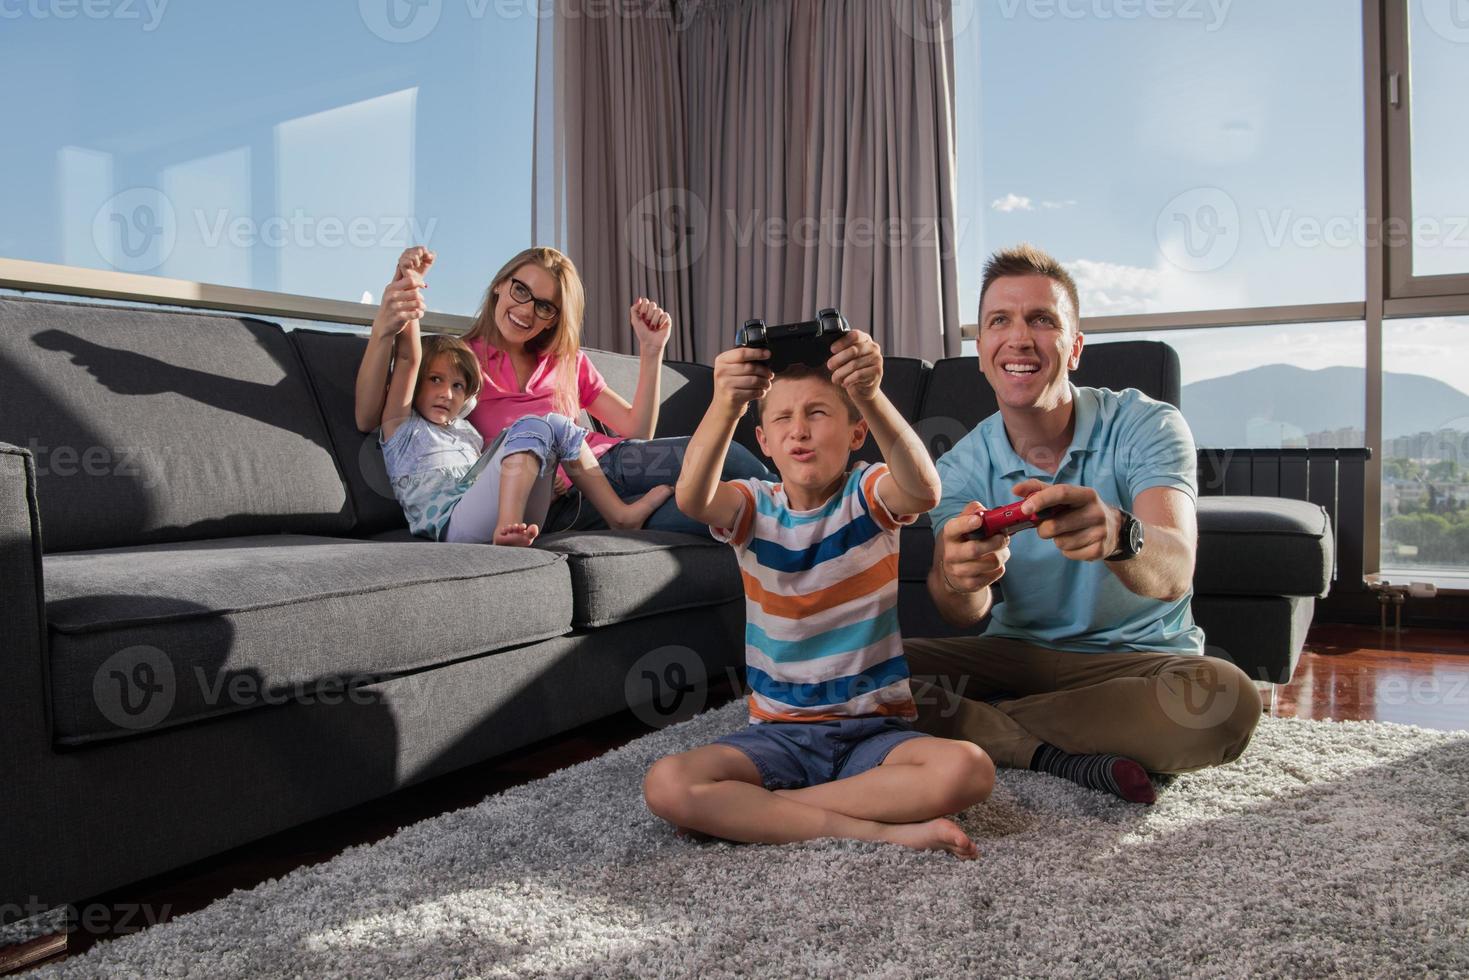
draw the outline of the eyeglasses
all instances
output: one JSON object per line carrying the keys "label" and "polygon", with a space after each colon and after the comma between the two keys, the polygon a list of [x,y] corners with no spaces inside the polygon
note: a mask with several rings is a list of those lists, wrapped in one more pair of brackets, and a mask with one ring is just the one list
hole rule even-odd
{"label": "eyeglasses", "polygon": [[528,286],[516,278],[510,278],[510,295],[513,301],[518,304],[534,301],[534,315],[540,319],[548,321],[555,319],[559,314],[559,308],[551,302],[536,298]]}

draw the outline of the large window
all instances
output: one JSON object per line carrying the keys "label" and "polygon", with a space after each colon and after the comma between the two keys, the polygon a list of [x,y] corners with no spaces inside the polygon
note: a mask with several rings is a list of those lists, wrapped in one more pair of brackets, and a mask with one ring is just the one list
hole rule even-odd
{"label": "large window", "polygon": [[1463,125],[1463,100],[1469,89],[1469,4],[1461,0],[1436,0],[1411,4],[1410,43],[1411,209],[1412,270],[1415,276],[1469,274],[1469,183],[1464,180],[1465,161],[1469,159],[1469,130]]}
{"label": "large window", "polygon": [[1107,333],[1088,337],[1086,348],[1131,339],[1162,340],[1178,351],[1182,371],[1181,408],[1199,448],[1336,448],[1365,446],[1364,397],[1365,386],[1364,329],[1363,323],[1321,323],[1136,333]]}
{"label": "large window", "polygon": [[1464,390],[1469,377],[1469,317],[1389,321],[1384,327],[1384,358],[1382,468],[1383,473],[1381,562],[1385,574],[1406,573],[1402,577],[1421,577],[1436,570],[1462,575],[1469,570],[1469,394]]}
{"label": "large window", "polygon": [[976,321],[980,267],[988,251],[1024,239],[1040,244],[1068,264],[1078,280],[1089,345],[1130,337],[1164,340],[1180,351],[1183,409],[1201,444],[1221,448],[1368,446],[1376,456],[1368,468],[1367,560],[1393,575],[1462,584],[1469,559],[1469,327],[1469,312],[1469,198],[1463,164],[1469,151],[1461,104],[1469,83],[1469,4],[1462,0],[1394,0],[1143,4],[1104,0],[955,0],[956,114],[958,118],[961,305],[966,323]]}
{"label": "large window", "polygon": [[966,322],[975,322],[982,257],[997,247],[1028,239],[1070,264],[1082,287],[1084,317],[1362,300],[1364,293],[1363,121],[1361,92],[1362,28],[1360,6],[1335,0],[1292,0],[1288,3],[1129,3],[1110,0],[961,0],[955,11],[956,110],[958,118],[961,307]]}
{"label": "large window", "polygon": [[403,247],[424,241],[441,254],[429,299],[437,311],[470,314],[500,261],[529,244],[537,4],[419,4],[388,0],[324,4],[276,1],[242,4],[96,1],[85,3],[40,2],[0,4],[0,83],[7,94],[8,137],[0,145],[0,257],[352,301],[375,298]]}

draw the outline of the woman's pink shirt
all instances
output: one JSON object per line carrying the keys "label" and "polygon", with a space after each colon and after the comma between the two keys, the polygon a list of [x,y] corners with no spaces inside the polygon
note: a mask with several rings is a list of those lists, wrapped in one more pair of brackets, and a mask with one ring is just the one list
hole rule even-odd
{"label": "woman's pink shirt", "polygon": [[[468,342],[478,360],[485,379],[476,407],[467,419],[484,438],[487,446],[511,422],[528,415],[543,415],[557,411],[554,386],[557,358],[549,355],[540,357],[523,391],[519,387],[511,360],[507,354],[481,338]],[[583,352],[578,350],[576,380],[580,410],[589,407],[607,387],[604,378]],[[598,458],[622,439],[592,431],[586,441]]]}

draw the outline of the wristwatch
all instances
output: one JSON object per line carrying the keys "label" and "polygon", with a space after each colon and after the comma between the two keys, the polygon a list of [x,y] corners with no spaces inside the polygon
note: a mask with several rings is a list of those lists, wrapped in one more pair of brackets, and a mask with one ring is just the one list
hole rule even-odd
{"label": "wristwatch", "polygon": [[1143,525],[1136,517],[1126,510],[1120,510],[1122,520],[1119,532],[1119,540],[1117,549],[1106,557],[1106,561],[1125,561],[1133,559],[1141,552],[1144,542]]}

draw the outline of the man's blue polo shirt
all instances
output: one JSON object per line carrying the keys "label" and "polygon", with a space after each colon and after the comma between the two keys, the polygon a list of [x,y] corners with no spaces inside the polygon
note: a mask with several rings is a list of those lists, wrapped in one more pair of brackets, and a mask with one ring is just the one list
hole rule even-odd
{"label": "man's blue polo shirt", "polygon": [[[1054,476],[1022,460],[1011,445],[999,413],[989,416],[938,461],[944,496],[930,515],[935,535],[973,499],[993,508],[1015,501],[1014,485],[1029,478],[1094,488],[1104,502],[1131,511],[1137,494],[1154,487],[1174,487],[1197,499],[1196,452],[1190,431],[1178,410],[1132,389],[1117,391],[1071,386],[1076,415],[1073,441]],[[1191,617],[1192,590],[1174,603],[1143,597],[1129,591],[1102,561],[1086,562],[1065,559],[1054,543],[1026,530],[1013,535],[1005,575],[996,585],[995,605],[985,635],[1012,638],[1056,649],[1081,652],[1153,651],[1180,654],[1202,654],[1204,636]]]}

